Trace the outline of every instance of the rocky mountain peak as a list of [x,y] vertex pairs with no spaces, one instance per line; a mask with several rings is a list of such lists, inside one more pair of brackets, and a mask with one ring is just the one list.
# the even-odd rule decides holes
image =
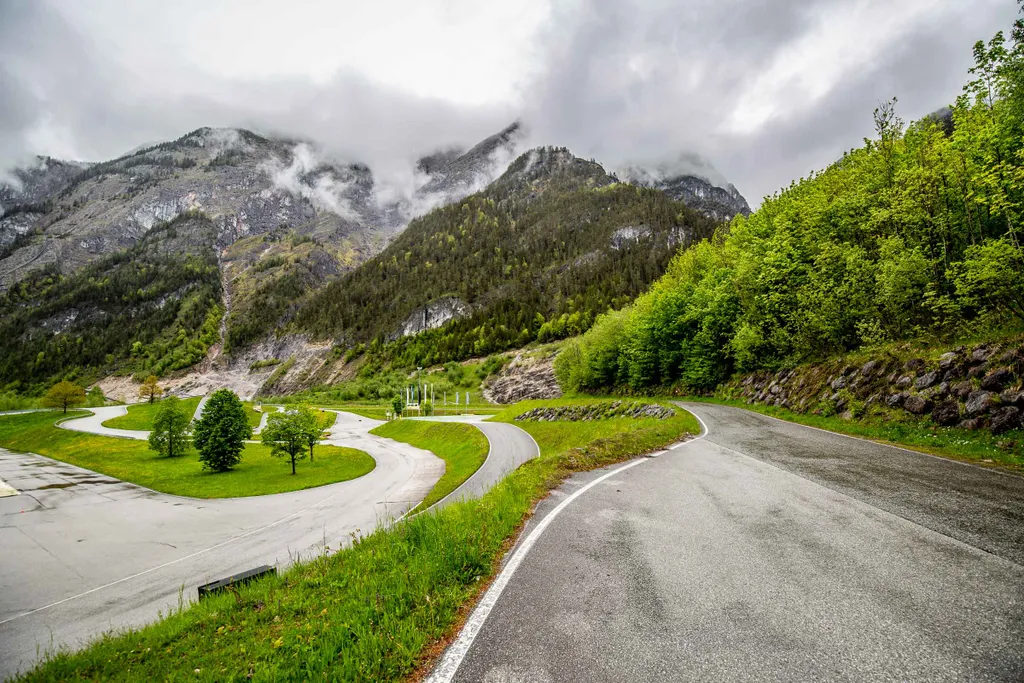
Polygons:
[[715,220],[728,221],[738,214],[749,215],[750,207],[740,192],[719,173],[709,162],[696,154],[686,153],[680,155],[673,162],[648,165],[632,165],[620,171],[619,176],[625,181],[637,185],[659,189],[674,199],[681,201]]

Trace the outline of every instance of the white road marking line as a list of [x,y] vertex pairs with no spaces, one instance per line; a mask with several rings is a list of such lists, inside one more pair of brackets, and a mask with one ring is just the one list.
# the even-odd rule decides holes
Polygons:
[[[491,585],[464,625],[457,640],[448,648],[427,679],[425,683],[450,683],[454,677],[477,636],[511,578],[530,550],[553,520],[570,504],[581,495],[598,484],[626,470],[647,461],[646,459],[636,459],[597,478],[573,493],[555,507],[534,529],[516,551]],[[703,429],[700,436],[680,444],[692,443],[704,438],[708,432],[706,425],[697,417]]]

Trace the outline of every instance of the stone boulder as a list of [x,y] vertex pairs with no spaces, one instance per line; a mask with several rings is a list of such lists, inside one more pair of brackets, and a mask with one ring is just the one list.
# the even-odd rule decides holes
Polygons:
[[933,405],[932,401],[920,395],[911,395],[903,402],[903,408],[909,412],[916,415],[922,415],[932,410]]
[[1011,430],[1021,428],[1022,420],[1021,410],[1014,406],[1005,406],[997,409],[993,412],[990,424],[990,429],[993,434],[1000,434]]
[[908,394],[900,392],[902,393],[898,393],[890,394],[886,399],[886,405],[891,408],[895,408],[902,407],[904,402],[907,398]]
[[983,377],[986,373],[988,369],[988,363],[983,363],[972,367],[968,370],[967,376],[972,379],[977,379]]
[[1019,407],[1024,407],[1024,391],[1005,390],[1000,395],[1000,402],[1005,405],[1011,405]]
[[956,364],[957,354],[953,352],[946,352],[940,358],[939,369],[943,371],[948,371]]
[[924,360],[919,358],[915,358],[907,361],[903,368],[909,372],[918,372],[922,370],[927,366]]
[[994,404],[993,398],[991,392],[983,391],[975,391],[970,393],[965,403],[965,407],[967,414],[971,417],[975,417],[986,413]]
[[929,388],[939,383],[940,377],[939,373],[936,371],[930,371],[918,377],[914,384],[916,389],[921,390]]
[[963,421],[958,426],[958,428],[974,431],[975,430],[981,429],[985,426],[985,422],[983,418],[972,418]]
[[954,399],[948,399],[940,402],[936,404],[932,412],[932,418],[936,424],[943,426],[951,426],[957,424],[960,419],[960,407],[958,402]]
[[951,388],[951,393],[961,400],[966,398],[973,390],[973,385],[969,382],[964,381],[954,384]]
[[895,382],[894,386],[899,389],[909,388],[913,382],[913,378],[908,375],[903,375]]
[[1001,392],[1013,379],[1013,374],[1008,370],[1004,368],[1000,368],[987,373],[981,382],[981,389],[994,392]]

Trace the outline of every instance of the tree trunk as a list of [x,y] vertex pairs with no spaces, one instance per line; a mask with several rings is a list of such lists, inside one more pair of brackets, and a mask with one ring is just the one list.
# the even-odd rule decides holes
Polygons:
[[312,443],[309,448],[310,448],[310,458],[311,464],[313,461],[313,454],[314,446]]
[[291,455],[291,461],[292,475],[296,475],[296,460],[295,455]]

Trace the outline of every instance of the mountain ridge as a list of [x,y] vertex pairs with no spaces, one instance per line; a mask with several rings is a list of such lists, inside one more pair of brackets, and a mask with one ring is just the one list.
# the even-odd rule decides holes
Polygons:
[[[665,189],[622,182],[598,163],[577,158],[564,148],[534,148],[513,156],[528,137],[524,126],[517,121],[465,151],[448,147],[417,161],[421,180],[413,196],[383,204],[373,170],[364,164],[339,162],[325,156],[307,141],[267,137],[242,129],[200,128],[174,140],[138,149],[110,161],[92,164],[46,160],[20,175],[20,187],[2,186],[3,211],[0,222],[0,282],[8,290],[0,307],[5,316],[28,302],[51,311],[60,307],[46,298],[89,289],[77,276],[94,263],[115,263],[113,276],[127,283],[136,275],[120,270],[117,254],[127,254],[156,230],[202,230],[202,259],[212,259],[220,273],[219,301],[203,301],[204,312],[217,306],[223,316],[223,338],[190,347],[217,353],[217,366],[245,373],[243,364],[266,360],[280,353],[304,355],[301,339],[330,338],[336,343],[403,342],[400,330],[417,333],[477,315],[503,300],[500,288],[486,301],[436,303],[448,293],[441,291],[390,308],[372,334],[321,329],[309,322],[310,302],[323,300],[327,289],[401,240],[408,227],[441,211],[429,221],[455,220],[467,195],[493,220],[512,225],[546,206],[556,207],[547,228],[553,234],[584,228],[588,219],[607,232],[601,245],[558,266],[564,274],[611,267],[626,267],[633,284],[612,287],[616,294],[588,294],[587,323],[605,306],[621,306],[637,293],[636,282],[648,282],[687,236],[651,226],[643,213],[659,202],[675,200]],[[169,352],[161,343],[149,349],[141,356],[119,347],[104,353],[66,355],[69,363],[85,358],[82,372],[141,371],[181,372],[180,361],[163,362]],[[578,193],[604,189],[622,197],[621,224],[605,225],[598,215],[580,218],[596,200]],[[48,360],[39,370],[10,367],[0,382],[59,374],[61,348],[47,342],[38,348]],[[649,238],[661,245],[648,266],[622,255]],[[28,317],[11,338],[38,342],[48,323]],[[535,302],[529,305],[556,319],[544,334],[556,336],[557,319],[570,314],[560,303],[549,309]],[[540,331],[532,320],[494,345],[505,348],[526,329],[535,337]],[[189,320],[182,341],[199,336],[201,325]],[[584,297],[557,274],[544,276],[562,288]],[[515,240],[506,234],[498,248],[516,252]],[[17,284],[32,272],[40,274],[27,289]],[[520,250],[518,267],[536,258]],[[487,273],[488,264],[470,259],[471,266]],[[674,214],[699,217],[680,204]],[[107,307],[103,319],[119,315],[117,307]],[[330,347],[320,345],[312,356],[320,359]],[[630,192],[655,192],[638,201]],[[297,339],[281,346],[282,333]],[[538,280],[531,285],[540,291],[549,286]],[[703,211],[715,223],[720,213]],[[176,293],[159,291],[160,301]],[[449,355],[465,355],[464,345]]]

